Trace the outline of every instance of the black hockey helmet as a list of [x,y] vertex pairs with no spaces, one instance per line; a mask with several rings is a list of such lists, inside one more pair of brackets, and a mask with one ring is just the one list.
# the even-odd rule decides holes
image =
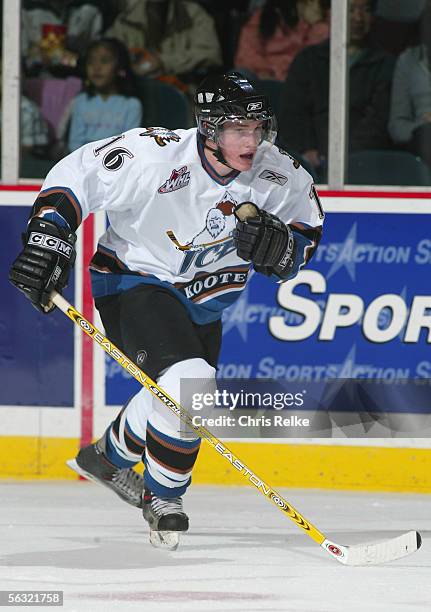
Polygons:
[[257,120],[263,122],[262,136],[261,143],[265,140],[274,143],[277,133],[277,126],[274,114],[269,104],[268,98],[257,91],[250,81],[237,72],[207,77],[198,87],[195,94],[195,115],[199,134],[212,140],[217,144],[220,144],[220,131],[224,122],[228,121]]

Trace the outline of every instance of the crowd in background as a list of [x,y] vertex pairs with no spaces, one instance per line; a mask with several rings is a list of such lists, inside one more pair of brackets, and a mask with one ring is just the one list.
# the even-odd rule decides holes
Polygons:
[[[134,127],[156,124],[171,128],[193,126],[192,103],[195,86],[207,74],[236,69],[247,76],[270,97],[279,121],[279,144],[298,157],[318,181],[326,181],[328,147],[330,0],[23,0],[21,41],[23,84],[21,107],[21,134],[23,159],[30,160],[30,176],[37,177],[37,159],[52,164],[62,156],[88,142],[113,135]],[[400,151],[420,157],[431,169],[431,0],[350,0],[348,55],[349,84],[348,129],[349,151]]]

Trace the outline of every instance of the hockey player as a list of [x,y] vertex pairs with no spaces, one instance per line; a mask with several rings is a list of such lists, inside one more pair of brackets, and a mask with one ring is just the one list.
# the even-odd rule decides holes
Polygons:
[[[195,106],[197,128],[173,131],[159,127],[134,129],[112,138],[85,145],[59,162],[47,176],[32,209],[22,251],[11,268],[10,279],[41,312],[52,312],[51,290],[61,291],[66,285],[75,257],[75,232],[87,214],[105,209],[110,223],[90,264],[94,300],[109,339],[174,398],[180,402],[180,381],[185,378],[214,381],[221,341],[221,317],[223,309],[231,305],[244,289],[252,269],[282,282],[294,277],[313,254],[320,237],[324,214],[311,178],[295,159],[274,145],[277,124],[266,98],[238,73],[207,78],[196,91]],[[129,400],[98,442],[81,449],[71,467],[88,478],[106,485],[128,502],[141,508],[149,524],[152,544],[176,548],[179,533],[188,529],[188,518],[183,509],[182,498],[191,482],[191,473],[199,451],[200,440],[183,434],[176,418],[144,388]],[[132,469],[141,460],[146,464],[143,478]]]

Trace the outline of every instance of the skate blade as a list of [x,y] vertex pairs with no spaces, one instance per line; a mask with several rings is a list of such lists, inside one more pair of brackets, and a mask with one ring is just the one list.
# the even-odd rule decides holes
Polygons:
[[76,459],[70,459],[66,461],[66,464],[79,475],[97,484],[100,484],[100,481],[96,480],[92,475],[84,470],[77,464]]
[[[96,479],[92,474],[86,471],[78,465],[76,459],[69,459],[71,460],[66,460],[66,464],[80,476],[87,480],[99,485],[109,488],[108,486],[104,484],[101,480]],[[125,500],[120,496],[118,497],[127,503],[131,503]],[[135,504],[129,504],[135,506]]]
[[152,546],[159,549],[166,550],[175,551],[178,547],[180,539],[180,532],[168,531],[160,531],[150,530],[150,542]]

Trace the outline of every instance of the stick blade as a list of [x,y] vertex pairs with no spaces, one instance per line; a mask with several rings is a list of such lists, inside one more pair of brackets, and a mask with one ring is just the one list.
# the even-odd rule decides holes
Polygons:
[[355,546],[341,546],[327,540],[322,543],[323,547],[342,564],[352,566],[364,566],[381,564],[393,561],[409,555],[415,552],[420,548],[422,541],[420,534],[416,531],[409,531],[397,537],[384,541],[375,543],[354,545]]

